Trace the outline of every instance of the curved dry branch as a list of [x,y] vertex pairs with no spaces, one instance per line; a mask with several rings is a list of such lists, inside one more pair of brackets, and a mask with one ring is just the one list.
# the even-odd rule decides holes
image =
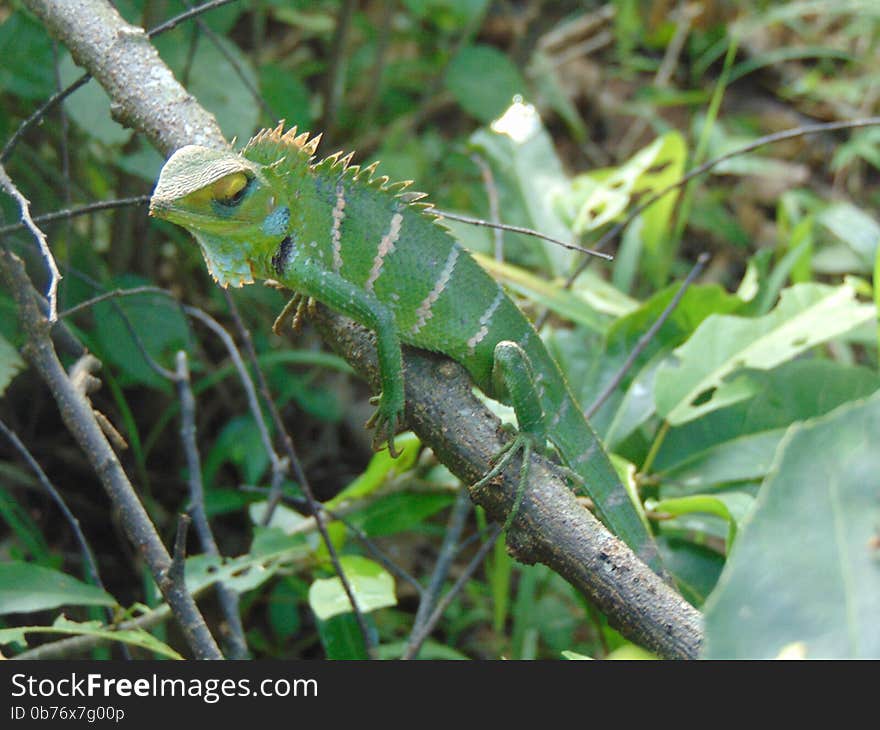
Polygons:
[[[516,558],[526,563],[543,562],[560,574],[605,612],[609,619],[624,635],[665,657],[694,658],[701,643],[701,615],[650,570],[576,501],[561,473],[546,460],[534,456],[528,490],[508,537],[509,548]],[[179,146],[196,142],[218,147],[226,145],[212,118],[180,87],[157,55],[146,50],[142,32],[111,16],[107,4],[96,0],[65,1],[25,0],[59,38],[76,50],[73,57],[95,75],[114,101],[114,117],[145,132],[153,143],[166,154]],[[455,362],[415,351],[405,353],[408,423],[450,469],[467,483],[472,483],[488,470],[489,461],[504,442],[496,418],[472,395],[470,382]],[[377,372],[371,337],[350,322],[320,309],[316,321],[326,341],[375,384]],[[491,516],[503,521],[515,498],[517,477],[505,473],[490,486],[471,491],[472,500],[485,507]],[[137,53],[120,57],[119,45],[130,39]],[[101,29],[85,18],[100,17]]]

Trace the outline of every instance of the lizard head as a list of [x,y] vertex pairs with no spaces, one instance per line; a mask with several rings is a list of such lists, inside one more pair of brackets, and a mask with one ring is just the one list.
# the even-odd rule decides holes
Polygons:
[[150,215],[179,225],[190,231],[199,243],[210,273],[221,286],[242,286],[253,282],[255,273],[262,276],[266,263],[285,236],[289,214],[284,206],[277,203],[283,199],[280,191],[276,191],[274,179],[265,173],[263,166],[234,153],[190,145],[179,149],[169,158],[162,169],[150,202]]

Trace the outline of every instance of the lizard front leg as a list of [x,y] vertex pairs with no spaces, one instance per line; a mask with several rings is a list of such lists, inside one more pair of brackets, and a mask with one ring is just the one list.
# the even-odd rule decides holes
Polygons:
[[381,386],[381,394],[373,400],[378,406],[366,425],[375,428],[374,449],[386,440],[392,458],[398,457],[393,437],[402,421],[405,402],[401,346],[392,310],[370,294],[333,272],[306,260],[293,262],[284,275],[290,287],[323,303],[331,309],[351,319],[374,332],[376,336]]

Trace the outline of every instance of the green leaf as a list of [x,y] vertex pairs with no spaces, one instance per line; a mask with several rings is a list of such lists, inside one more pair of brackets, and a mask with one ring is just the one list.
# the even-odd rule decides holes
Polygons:
[[[635,195],[651,195],[669,186],[681,177],[686,159],[687,149],[683,136],[678,131],[671,131],[659,137],[623,164],[615,168],[599,170],[577,176],[572,180],[570,193],[562,200],[575,232],[579,234],[599,228],[618,219],[628,207]],[[642,237],[647,253],[656,254],[669,228],[672,211],[678,196],[678,190],[672,190],[640,214],[644,221]]]
[[232,418],[223,428],[210,450],[205,460],[203,470],[205,484],[209,486],[214,485],[219,470],[225,463],[234,464],[241,472],[242,478],[246,483],[253,484],[257,483],[269,465],[269,457],[264,446],[259,427],[251,415],[247,414]]
[[568,660],[593,660],[593,657],[592,657],[569,650],[565,650],[560,653],[562,657]]
[[664,566],[673,576],[680,592],[695,607],[701,607],[714,588],[724,566],[724,557],[719,553],[703,545],[696,544],[690,539],[684,539],[673,534],[664,525],[657,541]]
[[727,384],[723,380],[732,373],[743,368],[770,369],[821,343],[844,333],[876,316],[874,306],[856,302],[854,289],[849,284],[833,287],[817,284],[800,284],[785,290],[777,307],[764,317],[750,318],[714,314],[706,319],[688,341],[675,351],[677,363],[661,366],[655,381],[655,397],[658,413],[675,426],[753,395],[753,388],[742,378]]
[[[171,384],[151,369],[131,332],[136,332],[143,348],[155,360],[167,368],[173,361],[174,352],[186,348],[189,342],[188,324],[176,302],[161,294],[141,294],[98,303],[93,307],[94,323],[94,337],[92,345],[100,359],[119,368],[119,380],[122,385],[147,385],[170,392]],[[106,284],[108,289],[117,288],[125,289],[151,283],[138,277],[124,276]]]
[[25,365],[17,350],[0,334],[0,395],[2,395],[6,388],[15,376]]
[[[347,555],[340,558],[340,563],[351,587],[360,610],[365,613],[385,607],[396,605],[397,601],[395,594],[393,577],[381,566],[373,561],[356,555]],[[316,616],[323,621],[351,611],[351,607],[338,575],[331,578],[315,580],[309,588],[309,603]]]
[[778,446],[786,431],[781,428],[735,437],[693,454],[690,458],[669,469],[661,471],[655,467],[655,473],[665,482],[662,486],[662,496],[691,494],[719,484],[762,479],[770,469]]
[[351,612],[333,616],[328,621],[316,620],[317,626],[322,645],[325,651],[327,659],[335,660],[364,660],[369,658],[361,631],[355,616]]
[[699,494],[685,497],[666,499],[651,503],[649,507],[652,511],[678,516],[698,513],[714,515],[726,521],[728,525],[727,549],[729,550],[733,544],[740,524],[747,514],[754,501],[751,495],[740,492],[730,491],[713,495]]
[[305,131],[311,128],[310,100],[310,91],[291,69],[286,69],[275,63],[266,63],[259,67],[260,88],[268,105],[285,119],[288,126],[297,126]]
[[[470,138],[470,145],[488,160],[493,170],[498,195],[499,209],[503,211],[502,222],[527,227],[562,240],[572,240],[571,231],[555,209],[554,199],[569,189],[569,182],[561,161],[535,107],[516,100],[490,127],[477,130]],[[558,276],[566,275],[575,256],[582,256],[552,243],[519,234],[504,232],[503,236],[505,259],[527,266],[536,266]]]
[[299,631],[301,624],[299,607],[305,597],[305,588],[298,579],[288,577],[278,581],[270,593],[267,603],[267,610],[269,622],[275,636],[282,640],[289,638]]
[[392,458],[387,448],[381,450],[373,455],[365,471],[334,497],[324,504],[329,509],[334,509],[346,501],[361,499],[374,492],[394,477],[407,471],[414,466],[421,448],[421,441],[411,431],[395,436],[395,445],[399,453],[398,459]]
[[516,95],[524,95],[527,91],[525,82],[517,68],[507,56],[492,46],[482,45],[473,45],[462,48],[449,65],[445,79],[446,87],[465,110],[482,122],[489,122],[504,112],[509,106]]
[[53,70],[52,41],[41,24],[28,14],[18,11],[11,14],[0,26],[0,58],[4,59],[0,67],[0,90],[24,99],[41,101],[50,96],[57,90]]
[[[93,79],[65,100],[64,108],[76,125],[87,135],[107,145],[121,145],[128,141],[133,134],[133,130],[124,127],[112,118],[110,98],[100,85]],[[69,53],[63,53],[58,68],[59,77],[63,86],[71,84],[83,75],[83,69],[75,64]]]
[[30,563],[12,561],[0,563],[0,615],[12,613],[29,612],[51,609],[66,605],[117,606],[117,600],[100,588],[86,584],[64,573]]
[[363,531],[372,536],[389,535],[411,529],[452,503],[454,496],[449,493],[400,492],[391,494],[368,505],[356,513],[349,516],[350,520]]
[[880,633],[876,629],[876,611],[880,601],[880,564],[877,547],[880,513],[877,491],[877,475],[880,471],[880,393],[864,401],[841,407],[826,416],[792,427],[781,448],[777,464],[763,484],[754,510],[742,529],[718,585],[705,607],[706,637],[704,656],[711,658],[772,658],[796,644],[808,658],[880,658]]
[[880,240],[880,225],[874,218],[850,203],[840,202],[831,205],[818,215],[817,222],[828,230],[847,245],[856,254],[862,265],[856,270],[862,273],[867,273],[871,272]]
[[[473,254],[481,266],[496,278],[504,282],[509,288],[550,309],[557,314],[576,324],[580,324],[596,332],[605,333],[610,323],[608,317],[596,309],[597,300],[586,301],[584,297],[557,284],[535,275],[522,268],[478,254]],[[622,297],[618,297],[612,307],[619,305]],[[607,300],[602,302],[603,306],[608,304]]]
[[169,658],[180,660],[184,658],[173,649],[144,630],[140,629],[118,629],[104,625],[99,621],[78,622],[70,621],[61,614],[51,626],[26,626],[7,629],[0,629],[0,645],[12,643],[27,646],[25,634],[32,633],[75,635],[100,637],[112,641],[116,641],[145,649]]
[[654,463],[654,471],[672,475],[704,461],[721,444],[735,441],[751,434],[773,432],[778,441],[791,423],[822,415],[850,400],[867,397],[880,387],[880,376],[867,368],[850,366],[830,360],[800,359],[782,365],[770,371],[750,371],[747,376],[753,380],[754,397],[669,430]]

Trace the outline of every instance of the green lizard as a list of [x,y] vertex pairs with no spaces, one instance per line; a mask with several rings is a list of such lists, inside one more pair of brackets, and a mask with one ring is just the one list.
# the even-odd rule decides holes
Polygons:
[[661,571],[656,545],[560,372],[532,325],[502,289],[440,224],[421,193],[405,192],[408,182],[389,184],[387,177],[374,177],[375,164],[362,169],[350,164],[352,155],[335,154],[316,162],[314,155],[320,138],[279,127],[260,131],[239,154],[194,146],[182,147],[165,163],[152,196],[149,214],[186,227],[198,241],[212,277],[221,285],[238,287],[262,279],[275,279],[304,298],[312,298],[376,332],[382,390],[370,421],[381,443],[386,438],[394,456],[393,437],[403,417],[404,397],[401,343],[445,354],[463,365],[481,391],[513,406],[520,430],[481,482],[493,477],[514,453],[521,452],[526,463],[533,448],[544,449],[549,439],[567,467],[582,481],[601,518],[651,567]]

